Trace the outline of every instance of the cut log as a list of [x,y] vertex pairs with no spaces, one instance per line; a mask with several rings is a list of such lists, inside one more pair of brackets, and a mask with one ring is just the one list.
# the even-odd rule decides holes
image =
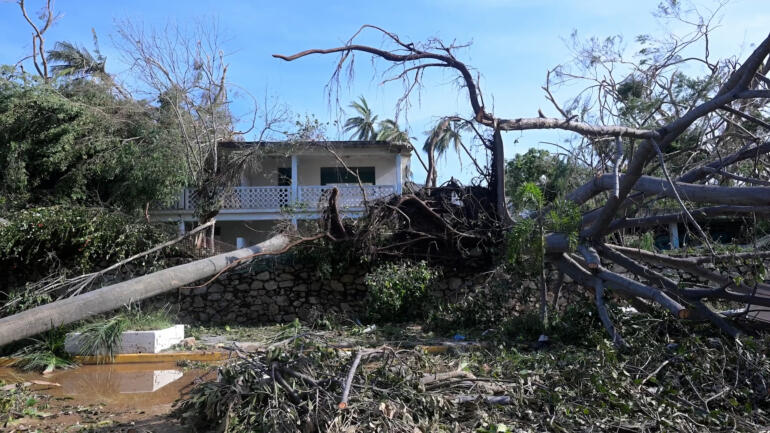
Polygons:
[[60,326],[79,321],[97,314],[112,311],[134,302],[152,297],[215,275],[237,260],[258,254],[267,255],[282,253],[291,243],[291,239],[284,235],[277,235],[257,245],[221,254],[208,258],[173,267],[105,287],[80,295],[60,300],[0,319],[0,347],[8,344],[49,330]]

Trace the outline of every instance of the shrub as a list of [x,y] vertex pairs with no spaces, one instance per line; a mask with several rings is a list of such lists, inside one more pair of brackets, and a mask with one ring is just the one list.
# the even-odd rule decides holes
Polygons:
[[64,349],[64,345],[66,334],[66,328],[56,328],[42,334],[36,339],[31,339],[31,343],[15,352],[12,356],[17,359],[12,365],[25,371],[50,372],[58,368],[61,369],[71,368],[76,365],[70,360],[70,356]]
[[367,303],[367,311],[370,318],[376,320],[400,321],[416,318],[425,312],[430,296],[431,285],[440,273],[423,262],[414,263],[410,262],[392,263],[387,263],[377,267],[364,278],[368,290]]
[[[154,226],[120,213],[94,208],[54,206],[20,211],[8,216],[9,224],[0,225],[0,274],[14,274],[18,280],[28,280],[56,271],[66,273],[84,273],[92,271],[107,263],[113,263],[149,248],[167,239],[168,235]],[[148,256],[147,261],[156,259]]]

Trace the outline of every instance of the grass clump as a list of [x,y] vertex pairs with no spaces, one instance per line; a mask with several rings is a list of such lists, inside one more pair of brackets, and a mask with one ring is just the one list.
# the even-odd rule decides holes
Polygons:
[[64,344],[66,332],[60,328],[56,328],[43,334],[37,339],[32,339],[30,344],[17,351],[11,356],[18,359],[12,365],[25,371],[35,371],[43,373],[51,372],[56,369],[65,369],[77,366],[71,359],[70,355],[64,350]]

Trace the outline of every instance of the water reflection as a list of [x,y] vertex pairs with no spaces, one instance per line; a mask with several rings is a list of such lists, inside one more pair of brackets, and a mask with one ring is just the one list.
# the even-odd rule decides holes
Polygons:
[[15,382],[33,379],[40,379],[60,384],[62,387],[50,387],[43,392],[54,396],[71,397],[79,403],[109,403],[113,405],[124,405],[135,409],[174,402],[197,379],[205,374],[205,370],[193,370],[183,371],[172,363],[146,363],[148,364],[86,365],[75,369],[58,371],[46,376],[35,374],[21,374],[0,368],[0,378],[10,382]]

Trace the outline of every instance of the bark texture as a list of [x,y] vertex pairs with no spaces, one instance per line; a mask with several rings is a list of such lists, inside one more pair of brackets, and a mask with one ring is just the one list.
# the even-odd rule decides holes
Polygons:
[[152,297],[215,275],[224,270],[235,261],[255,255],[267,255],[284,251],[291,243],[290,237],[283,235],[278,235],[257,245],[166,269],[127,281],[105,287],[80,295],[57,301],[0,319],[0,346],[8,344],[52,329],[64,325],[82,320],[97,314],[111,311],[133,302]]

